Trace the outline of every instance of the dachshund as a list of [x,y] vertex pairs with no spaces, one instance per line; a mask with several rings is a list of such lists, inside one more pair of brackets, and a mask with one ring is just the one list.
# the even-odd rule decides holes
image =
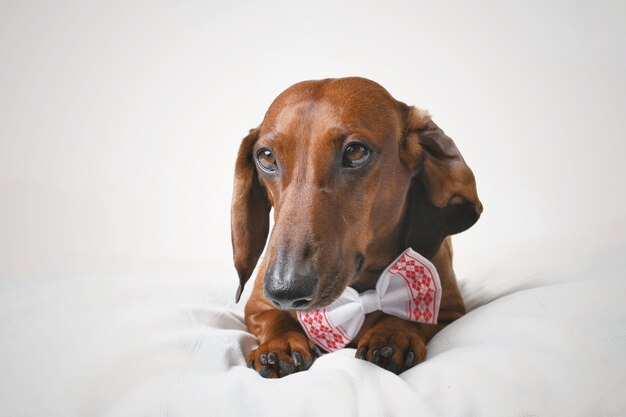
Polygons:
[[[381,273],[402,252],[409,246],[431,261],[438,271],[443,288],[437,324],[414,323],[377,311],[367,314],[361,329],[348,346],[356,348],[356,356],[398,374],[423,361],[426,355],[426,343],[442,328],[466,312],[453,270],[451,236],[470,228],[483,212],[474,177],[455,144],[434,122],[427,111],[396,100],[382,86],[366,78],[350,77],[299,82],[288,88],[273,101],[260,124],[241,141],[236,161],[231,213],[233,256],[240,283],[236,298],[238,302],[245,284],[261,258],[252,293],[245,307],[245,322],[250,332],[256,336],[259,347],[248,354],[248,365],[265,377],[280,377],[309,368],[321,352],[306,335],[296,318],[297,311],[323,307],[330,304],[349,286],[360,292],[374,288]],[[274,225],[270,234],[270,212],[273,207]]]

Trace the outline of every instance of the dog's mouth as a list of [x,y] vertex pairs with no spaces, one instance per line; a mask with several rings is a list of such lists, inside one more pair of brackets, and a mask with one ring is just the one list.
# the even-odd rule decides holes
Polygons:
[[354,281],[358,275],[358,274],[361,270],[363,266],[364,259],[365,259],[363,254],[359,252],[355,257],[355,271],[352,278],[352,281]]
[[320,307],[310,304],[308,300],[297,300],[293,302],[290,307],[286,307],[281,305],[275,301],[271,300],[272,305],[277,309],[289,311],[290,310],[300,310],[304,311],[318,308]]
[[313,310],[326,307],[330,305],[338,299],[348,286],[350,286],[358,280],[363,269],[365,257],[360,253],[358,253],[354,258],[354,266],[352,274],[349,275],[341,272],[338,272],[327,281],[338,285],[320,285],[318,288],[318,293],[317,295],[310,305],[300,308],[294,308],[298,310]]

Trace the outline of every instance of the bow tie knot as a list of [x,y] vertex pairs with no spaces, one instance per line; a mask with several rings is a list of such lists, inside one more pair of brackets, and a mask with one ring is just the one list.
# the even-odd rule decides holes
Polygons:
[[346,346],[358,333],[365,319],[365,315],[375,311],[380,311],[406,320],[436,325],[440,304],[442,289],[437,270],[431,262],[410,248],[409,248],[387,267],[380,277],[374,290],[369,290],[360,294],[351,287],[347,287],[338,299],[325,308],[297,312],[298,319],[309,338],[319,346],[328,351],[338,350]]
[[381,299],[378,293],[374,290],[369,290],[360,294],[359,298],[361,310],[363,314],[367,314],[375,311],[382,310],[382,304]]

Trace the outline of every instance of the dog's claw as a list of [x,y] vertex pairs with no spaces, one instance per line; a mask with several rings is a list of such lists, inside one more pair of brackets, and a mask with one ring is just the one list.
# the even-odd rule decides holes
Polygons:
[[299,351],[294,351],[291,356],[295,367],[300,367],[302,363],[302,356]]
[[268,358],[266,353],[264,353],[259,356],[259,359],[262,365],[267,365],[268,363]]
[[359,352],[359,358],[363,360],[365,360],[366,359],[367,349],[366,347],[362,347]]
[[411,351],[409,351],[406,355],[404,366],[407,369],[411,367],[412,367],[415,358],[415,354]]
[[317,358],[323,355],[320,349],[315,345],[314,345],[312,349],[312,351],[315,357]]
[[392,356],[394,351],[393,347],[389,346],[386,346],[382,348],[380,352],[383,358],[388,358]]
[[267,378],[272,378],[272,371],[271,373],[272,368],[271,367],[267,365],[263,365],[259,371],[259,373],[262,377]]
[[377,350],[374,350],[372,354],[371,361],[372,362],[376,364],[377,364],[380,358],[380,354],[381,354],[380,350],[376,349]]
[[279,377],[283,377],[292,374],[296,371],[295,366],[287,362],[282,361],[278,361],[276,364],[276,370]]
[[272,352],[267,355],[267,364],[268,364],[272,365],[276,363],[278,358],[277,359],[277,355],[273,352]]
[[305,358],[303,358],[303,364],[301,370],[306,370],[310,368],[312,366],[313,362],[315,359],[310,360],[310,359]]

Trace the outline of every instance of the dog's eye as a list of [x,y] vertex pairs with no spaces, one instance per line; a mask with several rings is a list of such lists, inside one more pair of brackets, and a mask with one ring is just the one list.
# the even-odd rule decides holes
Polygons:
[[363,166],[367,162],[369,158],[371,153],[369,148],[363,144],[358,142],[353,142],[348,145],[344,151],[343,156],[343,166],[350,168],[357,168]]
[[275,173],[278,169],[276,159],[274,155],[270,150],[266,148],[261,148],[257,153],[257,159],[258,163],[262,170],[269,173]]

